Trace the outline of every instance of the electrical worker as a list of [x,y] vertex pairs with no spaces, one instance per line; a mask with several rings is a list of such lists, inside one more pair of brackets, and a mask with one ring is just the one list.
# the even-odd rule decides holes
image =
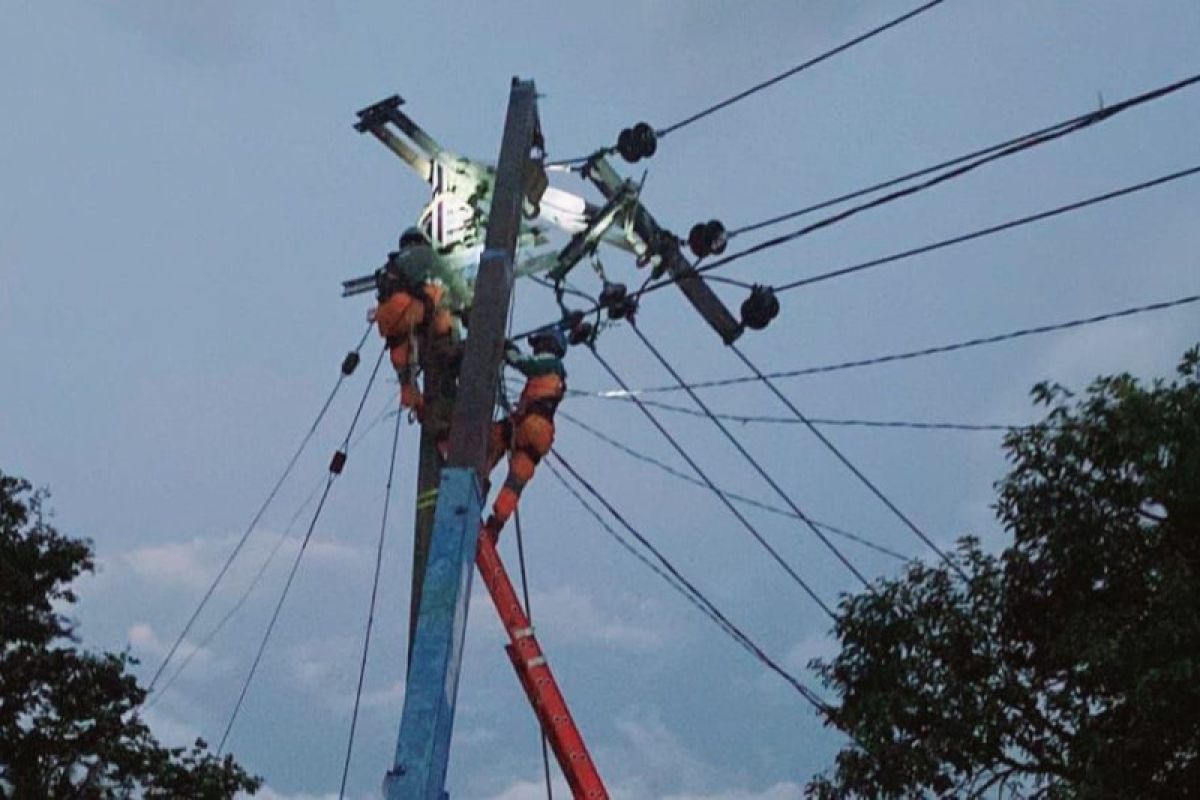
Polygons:
[[401,404],[419,416],[422,409],[422,394],[416,382],[414,337],[430,329],[435,338],[450,341],[457,332],[453,315],[443,304],[444,286],[439,280],[442,276],[428,239],[419,228],[411,227],[401,235],[398,250],[389,254],[387,263],[376,275],[378,305],[373,311],[373,318],[389,349],[390,359],[401,383]]
[[515,511],[522,489],[531,478],[538,463],[551,449],[555,434],[554,414],[566,391],[566,372],[562,361],[567,349],[566,336],[556,327],[532,334],[528,340],[533,352],[532,356],[522,356],[516,346],[510,343],[506,346],[505,361],[526,376],[526,382],[516,407],[509,417],[493,425],[489,447],[488,470],[489,474],[506,452],[511,451],[508,474],[493,504],[493,510],[484,526],[494,538]]

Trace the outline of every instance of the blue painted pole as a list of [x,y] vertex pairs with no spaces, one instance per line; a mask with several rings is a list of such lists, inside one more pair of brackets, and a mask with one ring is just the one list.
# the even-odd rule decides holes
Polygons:
[[475,559],[482,499],[475,470],[463,468],[446,468],[442,474],[430,551],[423,586],[421,607],[411,654],[400,733],[393,765],[385,780],[385,795],[388,800],[441,800],[443,795],[470,591]]
[[479,530],[489,434],[495,405],[513,276],[513,262],[525,193],[525,179],[537,126],[536,93],[533,82],[514,78],[493,190],[484,253],[481,260],[449,440],[448,466],[442,470],[432,535],[409,662],[404,706],[394,762],[383,783],[387,800],[443,800],[469,598]]

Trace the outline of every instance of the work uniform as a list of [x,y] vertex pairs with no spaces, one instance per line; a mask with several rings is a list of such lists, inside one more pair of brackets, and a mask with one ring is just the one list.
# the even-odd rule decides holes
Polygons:
[[554,414],[566,391],[566,374],[561,357],[549,352],[539,352],[529,357],[518,357],[511,351],[506,354],[506,361],[526,377],[526,383],[516,407],[510,417],[494,424],[491,431],[488,466],[489,474],[505,453],[511,450],[508,475],[493,505],[493,512],[488,524],[497,534],[515,510],[522,490],[533,474],[536,466],[552,447],[555,433]]
[[418,411],[421,406],[421,392],[415,383],[413,337],[428,328],[434,337],[450,337],[454,329],[454,318],[443,305],[443,287],[431,281],[435,265],[432,248],[425,244],[407,246],[389,255],[388,262],[379,278],[379,303],[374,312],[374,318],[380,334],[387,342],[391,362],[401,382],[401,404]]

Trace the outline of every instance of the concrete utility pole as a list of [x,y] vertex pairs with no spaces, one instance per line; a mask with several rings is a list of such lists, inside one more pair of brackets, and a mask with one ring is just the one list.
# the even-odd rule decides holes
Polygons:
[[443,798],[468,605],[479,534],[487,444],[497,392],[509,304],[512,290],[515,247],[520,226],[526,175],[538,125],[534,82],[513,80],[483,249],[450,434],[448,465],[442,470],[412,643],[403,712],[393,767],[388,773],[384,785],[387,800],[439,800]]

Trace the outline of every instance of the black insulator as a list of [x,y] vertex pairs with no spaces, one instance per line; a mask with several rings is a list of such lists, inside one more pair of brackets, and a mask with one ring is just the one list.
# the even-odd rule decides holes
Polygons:
[[637,300],[632,296],[624,296],[618,301],[609,306],[607,310],[608,317],[613,320],[626,319],[632,320],[636,313],[638,306]]
[[584,315],[583,311],[577,309],[568,312],[564,314],[562,325],[565,329],[574,329],[583,323],[584,319]]
[[343,376],[350,376],[356,369],[360,361],[360,357],[358,351],[349,351],[345,357],[341,365],[341,371]]
[[627,287],[621,283],[605,283],[598,299],[598,306],[610,309],[615,305],[624,300],[627,294]]
[[648,124],[644,122],[639,122],[634,127],[632,131],[634,139],[637,144],[641,158],[649,158],[653,156],[657,149],[657,138],[653,128]]
[[741,315],[743,324],[747,327],[756,330],[763,330],[779,314],[780,305],[773,289],[765,286],[756,285],[751,288],[750,296],[744,301],[741,307]]
[[337,450],[333,456],[329,468],[329,472],[334,475],[340,474],[343,470],[347,459],[347,455],[345,451]]
[[718,220],[713,219],[704,225],[705,236],[710,254],[719,255],[725,251],[727,244],[727,238],[726,231],[722,223]]
[[640,148],[632,129],[626,128],[619,133],[617,144],[617,149],[620,155],[629,163],[634,163],[640,159]]
[[592,339],[594,332],[594,326],[589,322],[582,322],[582,323],[570,329],[568,336],[568,340],[571,345],[578,345],[588,342]]
[[697,223],[691,228],[688,238],[688,243],[689,247],[695,256],[699,258],[705,257],[711,253],[708,245],[707,232],[707,226],[703,223]]

